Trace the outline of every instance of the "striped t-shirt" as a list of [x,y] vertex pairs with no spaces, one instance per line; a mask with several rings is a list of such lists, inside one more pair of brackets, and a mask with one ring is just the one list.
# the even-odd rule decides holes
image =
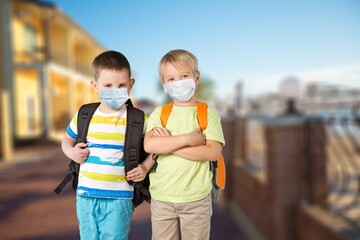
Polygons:
[[[125,106],[121,110],[109,114],[101,112],[98,108],[95,112],[90,122],[87,138],[87,143],[90,153],[85,163],[80,166],[79,180],[77,190],[77,195],[101,198],[131,199],[133,196],[133,187],[126,182],[123,155],[126,126],[126,118],[127,112]],[[65,131],[73,138],[77,140],[77,112]]]

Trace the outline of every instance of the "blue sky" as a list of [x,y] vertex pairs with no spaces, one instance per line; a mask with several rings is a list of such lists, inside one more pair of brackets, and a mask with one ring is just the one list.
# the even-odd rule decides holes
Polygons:
[[134,94],[138,97],[148,97],[159,100],[162,94],[158,89],[157,65],[162,56],[170,50],[180,48],[186,49],[192,52],[198,57],[200,70],[203,76],[212,79],[216,85],[216,98],[226,98],[233,94],[235,82],[242,80],[246,96],[278,91],[280,81],[289,75],[296,75],[303,85],[310,81],[318,81],[360,87],[360,0],[326,0],[272,1],[258,0],[250,1],[230,0],[226,1],[204,0],[193,1],[189,0],[175,1],[164,0],[142,1],[108,0],[104,1],[88,0],[71,1],[67,0],[53,0],[55,4],[75,22],[96,39],[106,48],[120,51],[128,57],[136,79]]

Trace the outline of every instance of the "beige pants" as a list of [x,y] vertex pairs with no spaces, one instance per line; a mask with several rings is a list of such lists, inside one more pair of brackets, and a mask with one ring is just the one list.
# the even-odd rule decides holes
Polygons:
[[212,214],[212,206],[210,194],[208,197],[198,201],[186,203],[173,203],[151,200],[151,211],[152,233],[152,240],[176,240],[180,239],[187,240],[208,240],[210,236],[210,222]]

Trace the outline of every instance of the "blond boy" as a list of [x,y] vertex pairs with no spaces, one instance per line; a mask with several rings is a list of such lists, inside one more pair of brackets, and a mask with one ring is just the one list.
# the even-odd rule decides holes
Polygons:
[[208,125],[205,131],[201,134],[196,116],[196,97],[195,93],[200,81],[200,75],[197,58],[191,53],[185,50],[174,50],[167,53],[161,60],[159,66],[160,78],[165,91],[173,99],[174,103],[166,128],[162,126],[160,116],[162,107],[157,107],[149,117],[144,143],[145,151],[159,155],[157,170],[150,174],[150,192],[152,196],[151,208],[152,232],[152,239],[159,240],[176,240],[180,238],[191,240],[200,239],[198,240],[210,239],[210,222],[212,214],[212,204],[210,194],[212,186],[211,182],[212,174],[209,168],[209,161],[215,161],[219,156],[225,142],[220,121],[220,116],[214,108],[208,107]]

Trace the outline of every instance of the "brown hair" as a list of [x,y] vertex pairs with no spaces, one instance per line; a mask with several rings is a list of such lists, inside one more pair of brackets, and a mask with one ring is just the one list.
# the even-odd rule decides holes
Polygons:
[[106,51],[100,54],[93,60],[92,65],[94,73],[94,80],[96,80],[97,81],[100,75],[100,71],[104,69],[115,70],[124,70],[122,69],[128,70],[129,74],[129,79],[131,76],[131,72],[130,65],[127,59],[124,55],[119,52],[115,51]]

